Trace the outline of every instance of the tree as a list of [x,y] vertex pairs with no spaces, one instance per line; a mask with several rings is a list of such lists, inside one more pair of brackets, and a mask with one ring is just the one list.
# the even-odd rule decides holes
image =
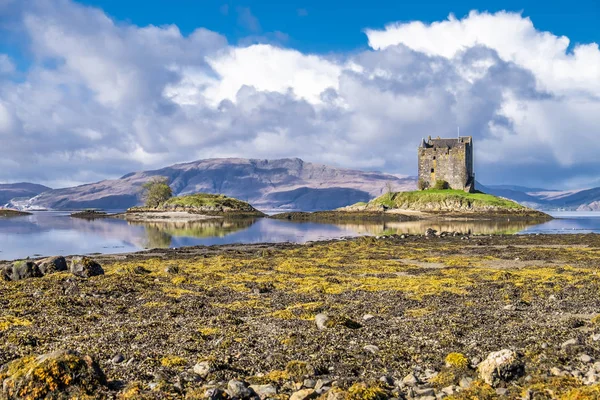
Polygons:
[[168,179],[163,177],[155,177],[150,180],[143,185],[143,197],[146,206],[154,208],[158,206],[167,200],[172,197],[172,191],[168,183]]

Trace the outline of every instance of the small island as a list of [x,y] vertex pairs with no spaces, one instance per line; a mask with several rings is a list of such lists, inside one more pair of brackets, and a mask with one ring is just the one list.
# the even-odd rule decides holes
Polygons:
[[246,202],[219,194],[196,193],[177,197],[170,198],[155,206],[132,207],[125,213],[118,216],[130,221],[135,221],[139,222],[150,221],[180,221],[201,220],[215,218],[258,218],[266,216]]
[[31,215],[31,213],[12,209],[8,209],[0,208],[0,217],[4,217],[8,218],[11,217],[15,217]]
[[412,215],[425,219],[432,218],[498,219],[503,218],[543,221],[553,219],[548,214],[523,206],[511,200],[479,192],[470,193],[461,190],[443,189],[429,189],[425,190],[408,192],[387,193],[367,203],[359,203],[339,210],[349,212],[372,212],[379,211],[387,213],[398,213]]

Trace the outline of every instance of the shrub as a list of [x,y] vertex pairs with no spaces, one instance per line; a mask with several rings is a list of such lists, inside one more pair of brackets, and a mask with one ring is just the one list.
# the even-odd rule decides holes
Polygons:
[[449,185],[447,181],[443,180],[437,180],[433,188],[433,189],[438,190],[445,190],[449,189]]
[[418,182],[418,189],[421,190],[425,190],[429,188],[429,182],[428,182],[423,179],[419,179]]

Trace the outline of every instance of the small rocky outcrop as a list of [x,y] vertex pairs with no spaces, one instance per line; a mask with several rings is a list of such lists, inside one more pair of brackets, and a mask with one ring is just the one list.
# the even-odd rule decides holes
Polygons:
[[56,272],[64,271],[68,270],[67,262],[64,257],[60,256],[54,256],[38,261],[37,265],[41,273],[45,275]]
[[93,260],[87,257],[74,257],[71,261],[69,268],[69,271],[73,274],[80,277],[87,278],[94,276],[103,275],[104,271],[100,264]]
[[98,394],[106,384],[106,377],[96,362],[89,356],[68,350],[64,350],[39,356],[30,356],[15,360],[5,365],[0,368],[0,381],[2,385],[2,394],[11,399],[31,399],[54,398],[70,398],[79,397],[86,395]]
[[498,385],[502,382],[507,382],[523,375],[524,371],[524,364],[517,353],[508,349],[504,349],[499,351],[490,353],[486,359],[478,365],[478,370],[480,378],[488,384],[494,387]]
[[5,280],[10,280],[15,281],[29,278],[40,277],[44,275],[40,270],[35,262],[26,260],[22,260],[15,262],[11,265],[4,267],[2,274]]

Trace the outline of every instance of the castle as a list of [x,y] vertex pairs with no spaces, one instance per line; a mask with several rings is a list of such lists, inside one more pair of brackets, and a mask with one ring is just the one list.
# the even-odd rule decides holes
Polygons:
[[443,139],[439,137],[433,140],[430,136],[426,142],[424,138],[418,149],[418,167],[419,189],[433,188],[437,181],[446,181],[451,189],[464,190],[468,192],[475,192],[475,176],[473,170],[473,142],[471,136],[449,139]]

